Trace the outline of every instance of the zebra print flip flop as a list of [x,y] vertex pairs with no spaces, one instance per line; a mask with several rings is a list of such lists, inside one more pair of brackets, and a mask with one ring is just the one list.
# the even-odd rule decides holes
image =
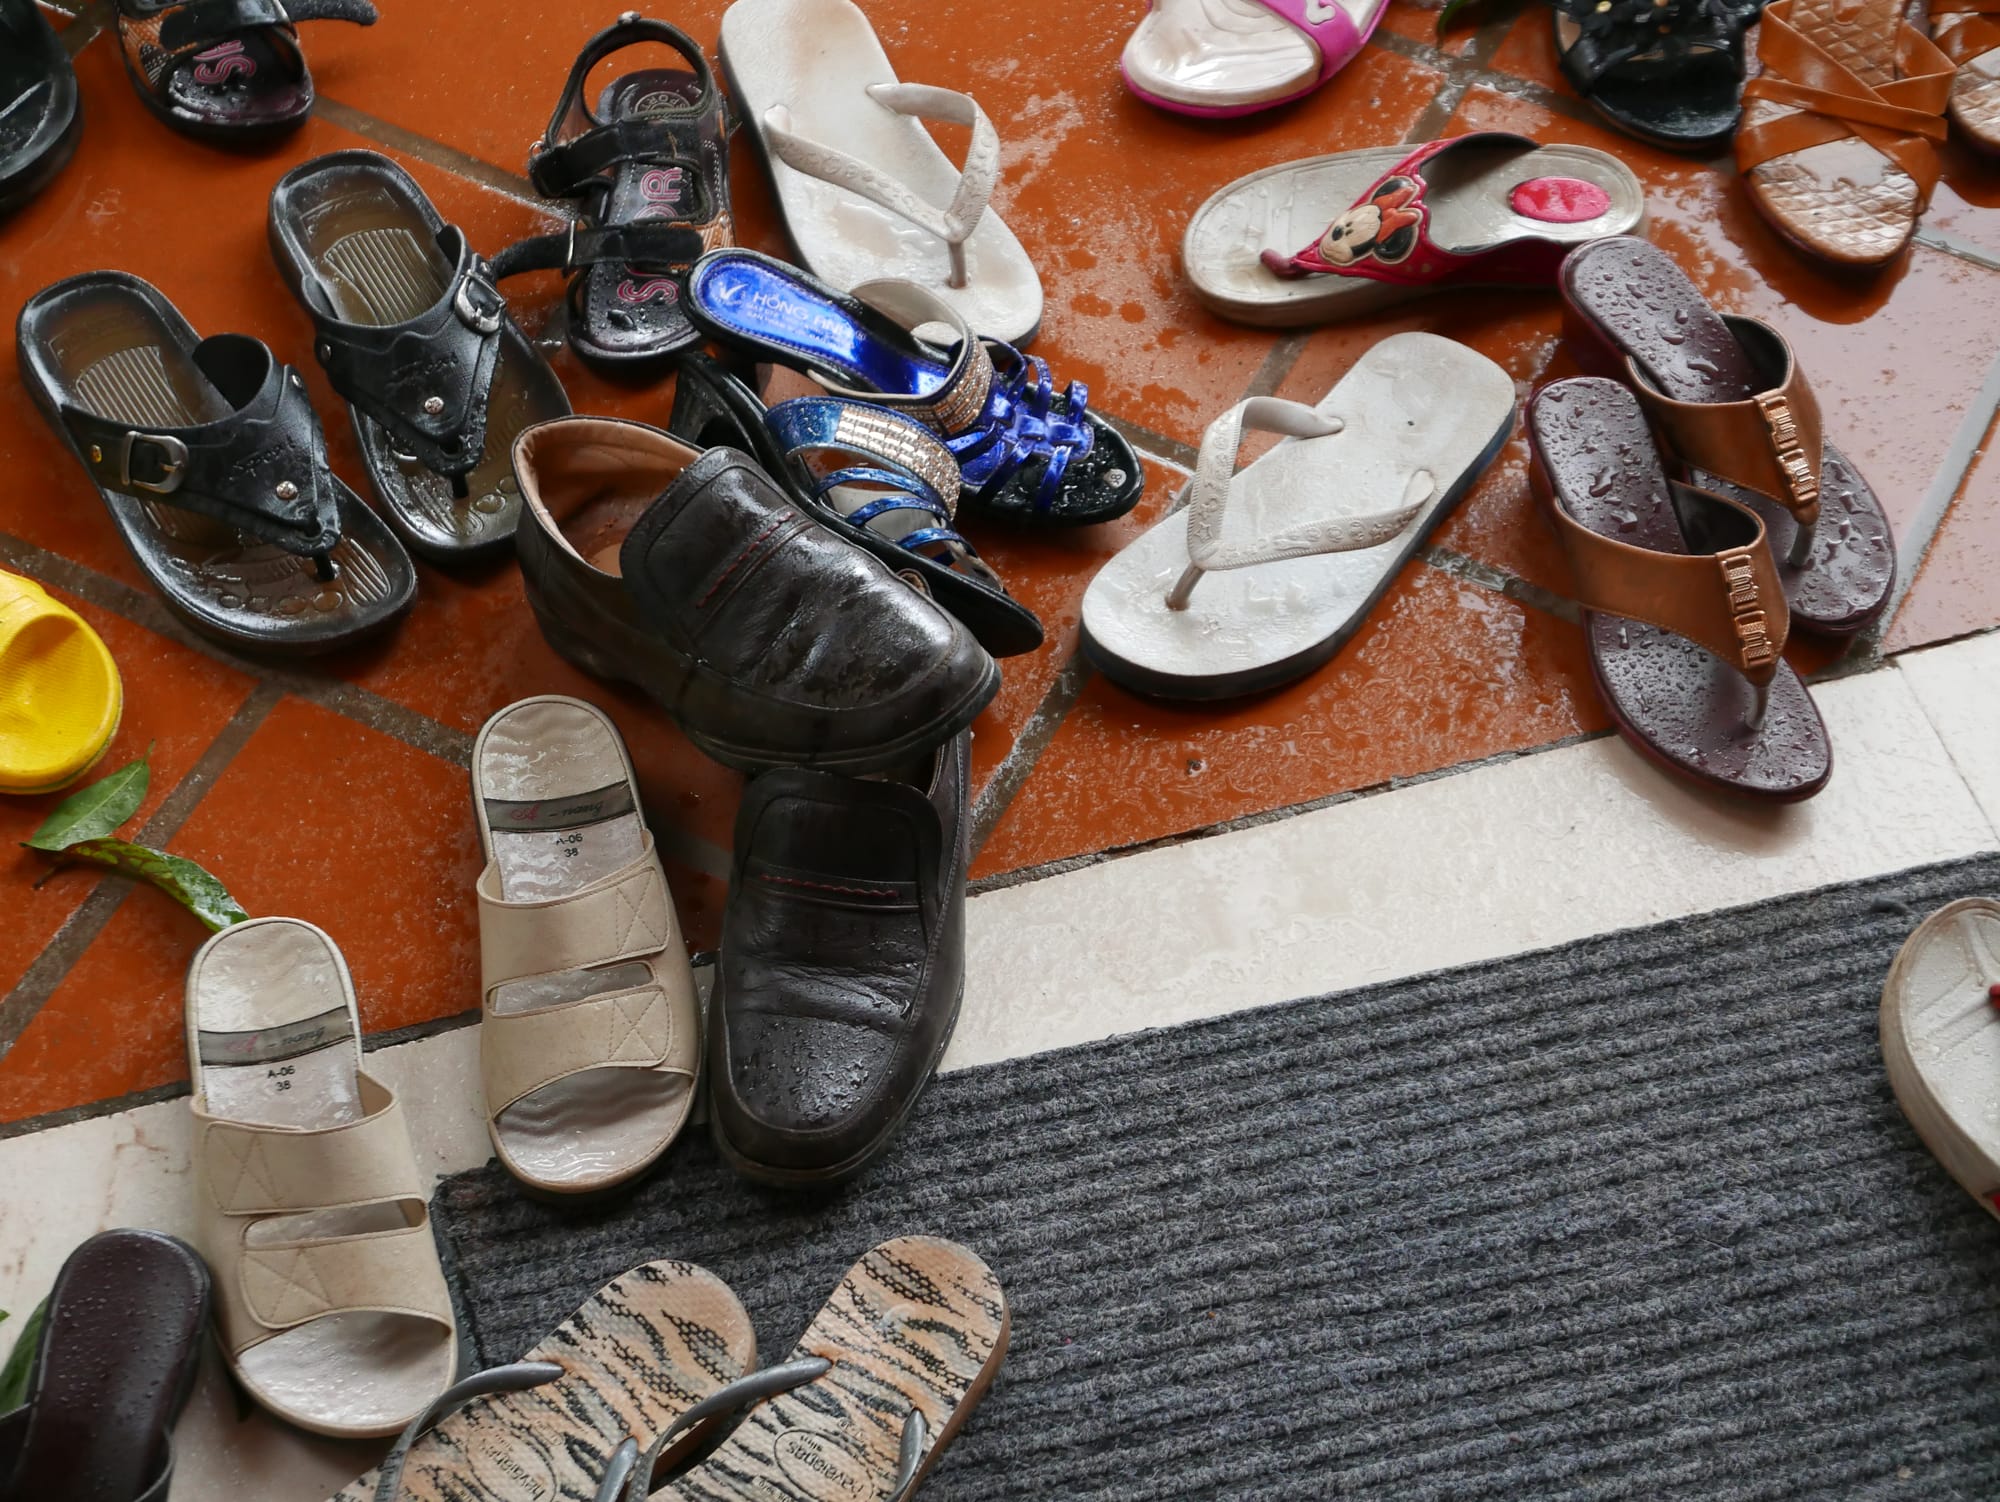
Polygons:
[[[474,1376],[445,1393],[406,1430],[381,1466],[346,1486],[333,1502],[591,1502],[627,1435],[660,1436],[685,1415],[756,1367],[756,1339],[749,1318],[734,1294],[711,1272],[681,1261],[656,1261],[633,1268],[600,1290],[518,1363]],[[675,1454],[706,1438],[706,1423],[679,1425]]]
[[[595,1502],[846,1502],[867,1497],[902,1502],[913,1496],[994,1380],[1007,1348],[1011,1318],[997,1278],[976,1254],[952,1242],[926,1237],[905,1237],[882,1243],[848,1272],[784,1364],[753,1375],[702,1405],[702,1419],[754,1401],[740,1423],[712,1454],[659,1491],[648,1491],[666,1449],[680,1438],[669,1429],[644,1456],[631,1440],[615,1455]],[[695,1413],[676,1426],[692,1429]]]

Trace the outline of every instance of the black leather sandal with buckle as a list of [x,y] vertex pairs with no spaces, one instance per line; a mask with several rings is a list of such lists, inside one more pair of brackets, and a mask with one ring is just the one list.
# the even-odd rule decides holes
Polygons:
[[375,495],[412,549],[440,563],[481,561],[509,549],[521,506],[509,456],[516,434],[535,423],[567,415],[571,409],[558,379],[511,318],[483,262],[457,227],[445,223],[420,186],[398,164],[374,152],[352,150],[318,157],[281,178],[270,199],[270,239],[277,264],[315,322],[315,353],[335,391],[348,401]]
[[328,469],[323,434],[300,375],[253,337],[229,333],[202,340],[158,289],[127,273],[103,271],[61,281],[30,298],[18,322],[21,376],[53,427],[83,462],[137,562],[174,612],[196,630],[233,646],[296,654],[330,650],[387,625],[409,604],[415,590],[415,570],[401,544],[364,503]]
[[[683,274],[704,252],[732,243],[725,106],[709,66],[697,44],[679,29],[632,11],[592,39],[577,58],[544,135],[531,150],[528,175],[542,196],[577,203],[577,218],[562,232],[523,240],[494,256],[494,273],[500,279],[535,270],[560,270],[568,277],[569,343],[581,358],[608,374],[651,378],[676,353],[701,339],[681,308]],[[589,74],[614,54],[640,44],[663,44],[684,56],[687,68],[646,68],[620,74],[604,86],[593,112],[582,93]]]

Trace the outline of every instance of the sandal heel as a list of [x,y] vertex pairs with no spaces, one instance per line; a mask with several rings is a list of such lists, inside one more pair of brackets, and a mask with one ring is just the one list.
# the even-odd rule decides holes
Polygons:
[[1572,358],[1584,374],[1625,382],[1629,380],[1626,359],[1592,319],[1575,305],[1566,294],[1562,297],[1563,313],[1562,328],[1564,343]]

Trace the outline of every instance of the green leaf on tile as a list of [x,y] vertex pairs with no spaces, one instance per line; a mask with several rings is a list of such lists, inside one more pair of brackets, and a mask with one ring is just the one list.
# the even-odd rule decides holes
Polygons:
[[132,817],[143,801],[150,783],[149,746],[147,753],[68,797],[55,808],[39,828],[23,843],[29,848],[54,853],[80,841],[107,836]]
[[25,1403],[46,1310],[45,1300],[25,1319],[17,1341],[4,1366],[0,1366],[0,1413],[10,1412]]
[[149,882],[188,909],[212,932],[246,920],[249,916],[212,873],[191,860],[150,847],[111,838],[97,838],[70,845],[57,854],[57,860],[87,863]]

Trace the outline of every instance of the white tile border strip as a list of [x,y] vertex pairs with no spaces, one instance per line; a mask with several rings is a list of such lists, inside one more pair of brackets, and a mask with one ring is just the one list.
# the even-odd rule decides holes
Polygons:
[[[987,893],[971,901],[966,1009],[944,1067],[953,1069],[1536,949],[1617,930],[2000,848],[2000,709],[1989,689],[2000,669],[1999,634],[1907,656],[1895,665],[1815,690],[1836,745],[1836,771],[1824,794],[1796,808],[1761,809],[1709,799],[1657,773],[1615,738],[1569,746]],[[0,1307],[23,1312],[46,1289],[67,1251],[95,1229],[127,1223],[187,1233],[188,1106],[176,1099],[0,1142]],[[181,1462],[173,1497],[211,1502],[317,1502],[372,1462],[369,1448],[310,1439],[256,1413],[241,1421],[213,1357],[177,1439]],[[489,1157],[479,1102],[476,1032],[468,1027],[369,1054],[370,1067],[402,1095],[423,1165],[438,1176],[478,1165]]]

